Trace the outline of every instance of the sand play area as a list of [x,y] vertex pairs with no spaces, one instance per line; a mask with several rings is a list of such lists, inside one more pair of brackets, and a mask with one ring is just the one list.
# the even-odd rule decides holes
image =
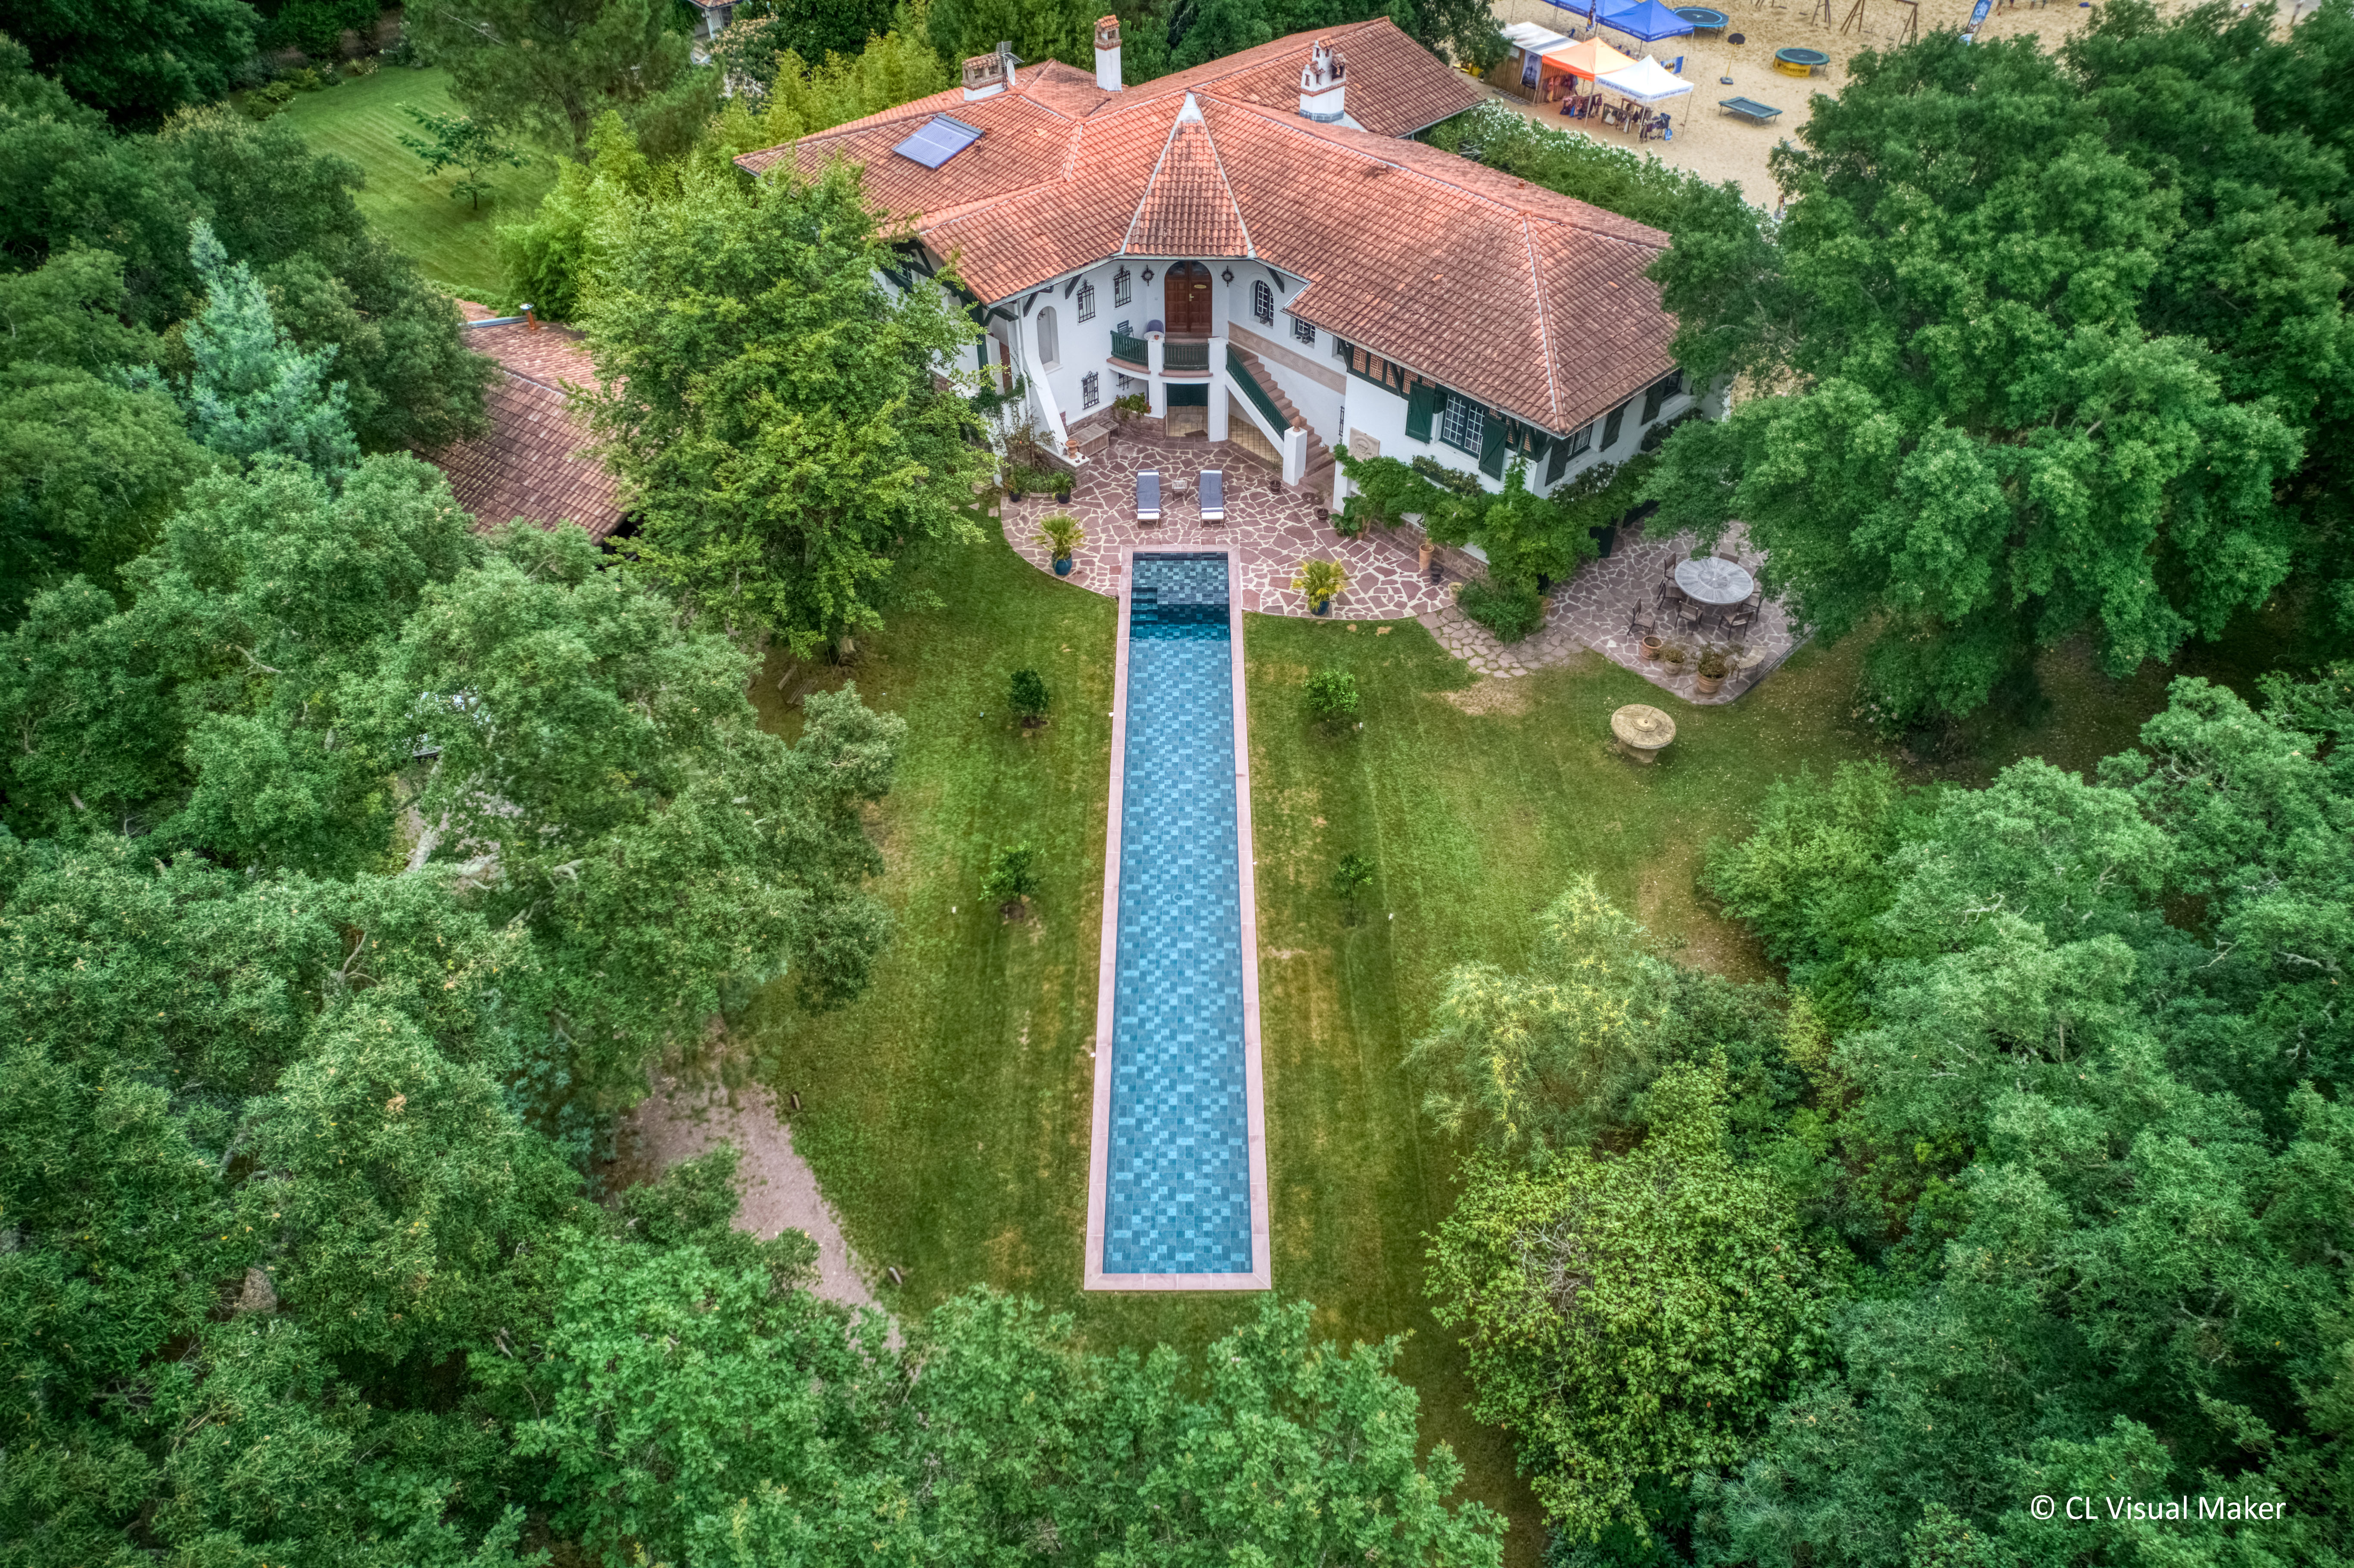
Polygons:
[[[1673,140],[1637,141],[1636,134],[1560,119],[1555,105],[1529,105],[1497,89],[1486,88],[1492,97],[1544,123],[1653,154],[1714,182],[1735,181],[1751,203],[1771,208],[1779,200],[1766,166],[1771,149],[1807,122],[1812,94],[1836,94],[1848,79],[1847,61],[1854,54],[1895,47],[1914,9],[1889,0],[1864,0],[1861,15],[1843,32],[1856,0],[1828,0],[1829,22],[1823,5],[1796,0],[1697,0],[1728,15],[1731,22],[1720,34],[1696,34],[1645,45],[1603,28],[1602,38],[1638,58],[1647,51],[1670,64],[1679,54],[1686,58],[1681,75],[1695,90],[1673,113]],[[1988,39],[2036,33],[2053,48],[2069,31],[2085,26],[2094,12],[2070,0],[2004,5],[1999,0],[1979,33]],[[1494,0],[1499,26],[1526,21],[1561,34],[1582,33],[1583,10],[1571,14],[1541,0]],[[1920,0],[1919,30],[1958,32],[1967,24],[1973,0]],[[1810,80],[1782,74],[1774,69],[1774,51],[1793,46],[1818,49],[1832,58]],[[1741,95],[1785,111],[1768,124],[1750,124],[1721,112],[1717,101]],[[1736,47],[1727,40],[1737,33],[1745,40]]]

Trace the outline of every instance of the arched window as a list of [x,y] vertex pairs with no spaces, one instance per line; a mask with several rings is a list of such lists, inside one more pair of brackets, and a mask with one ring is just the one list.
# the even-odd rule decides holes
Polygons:
[[1257,321],[1264,324],[1273,324],[1275,307],[1274,293],[1270,285],[1263,281],[1254,281],[1251,291],[1252,314]]
[[1059,363],[1059,350],[1056,317],[1054,308],[1049,307],[1040,310],[1036,326],[1036,346],[1039,360],[1044,366],[1054,369]]

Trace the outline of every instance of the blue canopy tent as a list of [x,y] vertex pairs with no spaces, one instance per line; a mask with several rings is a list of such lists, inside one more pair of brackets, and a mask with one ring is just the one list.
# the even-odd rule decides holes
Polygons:
[[1613,8],[1606,6],[1598,19],[1599,26],[1649,42],[1690,35],[1694,31],[1693,25],[1657,0],[1635,0],[1634,4]]

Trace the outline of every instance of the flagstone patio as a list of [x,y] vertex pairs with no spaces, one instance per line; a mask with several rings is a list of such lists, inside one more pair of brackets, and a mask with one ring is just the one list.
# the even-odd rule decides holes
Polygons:
[[[1695,694],[1696,657],[1705,642],[1727,647],[1734,639],[1724,633],[1668,640],[1688,652],[1681,665],[1646,660],[1628,621],[1636,603],[1651,606],[1669,551],[1688,555],[1696,543],[1691,532],[1655,537],[1623,530],[1611,557],[1589,563],[1548,598],[1544,627],[1518,643],[1505,644],[1456,607],[1458,579],[1432,583],[1416,569],[1416,551],[1406,539],[1378,529],[1347,539],[1326,524],[1320,498],[1276,482],[1270,469],[1233,444],[1121,437],[1081,471],[1068,504],[1037,495],[1005,502],[1000,511],[1004,537],[1030,563],[1051,572],[1049,548],[1034,538],[1039,520],[1058,510],[1076,516],[1086,535],[1067,581],[1116,598],[1119,566],[1129,546],[1184,550],[1224,548],[1235,553],[1244,610],[1294,616],[1310,614],[1305,599],[1288,587],[1300,561],[1315,556],[1342,561],[1351,585],[1332,604],[1331,615],[1346,620],[1419,619],[1442,646],[1484,677],[1511,678],[1565,662],[1589,648],[1690,704],[1711,705],[1733,702],[1770,673],[1797,645],[1787,617],[1779,602],[1765,600],[1754,624],[1739,632],[1735,667],[1714,694]],[[1141,525],[1133,518],[1136,474],[1159,468],[1163,482],[1162,522]],[[1224,469],[1226,521],[1205,524],[1200,517],[1196,476],[1204,468]],[[1754,574],[1764,560],[1736,523],[1716,548],[1733,554]]]
[[[1248,612],[1308,615],[1307,603],[1289,585],[1302,559],[1338,558],[1346,570],[1350,588],[1333,601],[1331,615],[1350,620],[1393,620],[1443,609],[1452,602],[1447,585],[1428,583],[1416,570],[1416,552],[1386,538],[1343,538],[1325,524],[1320,500],[1294,487],[1282,487],[1269,469],[1232,443],[1175,440],[1163,442],[1116,436],[1111,450],[1082,469],[1068,505],[1038,495],[1006,502],[1002,510],[1002,532],[1015,549],[1034,565],[1052,570],[1049,550],[1033,539],[1039,519],[1059,510],[1076,516],[1086,533],[1068,580],[1109,597],[1118,595],[1116,571],[1129,546],[1183,551],[1223,547],[1235,554],[1242,608]],[[1135,479],[1140,470],[1156,468],[1163,478],[1162,522],[1140,525],[1134,519]],[[1196,490],[1198,472],[1204,468],[1224,470],[1225,522],[1203,524]]]

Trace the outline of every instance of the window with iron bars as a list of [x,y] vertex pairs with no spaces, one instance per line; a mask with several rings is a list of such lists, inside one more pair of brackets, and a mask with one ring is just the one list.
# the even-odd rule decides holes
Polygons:
[[1313,325],[1299,318],[1294,316],[1291,320],[1291,332],[1295,340],[1304,344],[1313,345],[1317,339],[1317,330]]
[[1251,290],[1252,312],[1254,319],[1263,324],[1272,324],[1274,318],[1274,294],[1271,286],[1264,281],[1254,281]]
[[1119,305],[1131,302],[1131,274],[1124,266],[1116,270],[1112,279],[1114,302]]
[[1076,314],[1079,321],[1087,321],[1094,319],[1096,312],[1096,291],[1092,282],[1084,282],[1076,291]]

